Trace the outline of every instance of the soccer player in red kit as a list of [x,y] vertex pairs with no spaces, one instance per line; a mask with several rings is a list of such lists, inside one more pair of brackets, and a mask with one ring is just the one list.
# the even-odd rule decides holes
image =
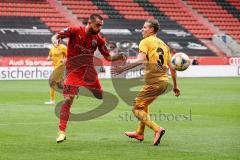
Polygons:
[[101,37],[99,33],[103,25],[103,18],[98,14],[93,14],[89,17],[87,27],[77,26],[79,27],[71,26],[58,33],[57,35],[53,36],[52,41],[60,42],[60,40],[65,38],[69,38],[67,49],[66,70],[66,75],[64,81],[63,93],[64,97],[64,102],[61,109],[60,114],[59,132],[56,140],[58,143],[66,140],[66,135],[65,131],[69,117],[70,113],[70,108],[73,102],[75,95],[77,95],[79,87],[84,87],[90,90],[97,99],[102,99],[102,88],[100,84],[96,70],[95,71],[93,61],[94,53],[97,48],[106,60],[111,61],[122,60],[126,60],[126,56],[122,54],[118,54],[111,56],[105,44],[105,40]]

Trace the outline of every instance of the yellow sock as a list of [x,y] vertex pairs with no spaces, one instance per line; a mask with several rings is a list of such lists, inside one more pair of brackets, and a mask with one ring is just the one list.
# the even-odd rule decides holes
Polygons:
[[50,99],[51,101],[55,101],[55,90],[51,88],[50,91]]
[[137,134],[143,135],[144,133],[145,128],[145,124],[144,123],[140,121],[138,127],[136,131]]
[[158,125],[154,122],[150,120],[150,116],[144,111],[140,109],[135,109],[133,112],[136,117],[144,124],[153,130],[155,131],[153,132],[155,132],[159,131],[160,127],[159,125]]
[[[144,133],[145,128],[145,124],[144,123],[140,121],[138,126],[136,132],[137,133],[141,135],[145,134]],[[145,107],[144,110],[147,114],[149,112],[148,107]]]

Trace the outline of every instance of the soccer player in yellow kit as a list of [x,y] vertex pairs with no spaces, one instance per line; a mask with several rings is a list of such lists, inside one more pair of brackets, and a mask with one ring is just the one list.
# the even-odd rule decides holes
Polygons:
[[154,131],[153,145],[159,145],[161,138],[165,132],[165,129],[160,126],[150,119],[148,112],[148,107],[157,97],[165,92],[168,86],[168,80],[167,69],[170,68],[171,75],[173,82],[173,91],[176,97],[180,95],[180,90],[177,85],[176,76],[176,71],[172,68],[171,63],[171,59],[170,50],[168,46],[161,40],[156,36],[160,26],[157,20],[147,20],[144,24],[142,31],[143,39],[139,45],[139,53],[136,59],[131,59],[127,60],[127,64],[124,66],[118,66],[112,69],[112,74],[119,74],[125,71],[135,67],[143,63],[145,64],[144,78],[145,84],[136,98],[133,106],[132,110],[134,114],[140,121],[136,131],[132,132],[125,132],[125,136],[126,135],[131,138],[134,138],[141,141],[144,140],[144,130],[146,126]]
[[[53,43],[51,47],[49,52],[49,56],[47,58],[48,61],[52,61],[52,63],[54,70],[58,68],[58,67],[62,67],[64,64],[64,59],[66,58],[67,54],[67,47],[65,45],[57,43]],[[47,104],[55,104],[55,94],[56,94],[55,90],[51,87],[50,92],[50,101],[44,103]]]

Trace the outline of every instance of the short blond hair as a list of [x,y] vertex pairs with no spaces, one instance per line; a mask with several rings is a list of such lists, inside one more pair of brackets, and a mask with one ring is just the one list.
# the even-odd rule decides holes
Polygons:
[[160,24],[159,24],[158,20],[154,19],[149,19],[145,21],[145,23],[149,23],[151,28],[152,26],[154,29],[154,33],[157,33],[160,28]]

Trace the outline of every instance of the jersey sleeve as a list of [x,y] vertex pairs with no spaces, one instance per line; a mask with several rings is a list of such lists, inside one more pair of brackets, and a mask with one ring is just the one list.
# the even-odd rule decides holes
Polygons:
[[66,28],[65,28],[57,34],[61,37],[58,38],[64,38],[69,37],[75,33],[76,33],[78,29],[79,28],[74,26],[70,26]]
[[140,43],[139,46],[139,52],[146,54],[147,54],[149,49],[148,48],[147,41],[143,39]]
[[98,48],[101,54],[105,57],[106,57],[110,56],[110,52],[107,47],[106,44],[105,40],[101,37],[99,35],[98,42]]

